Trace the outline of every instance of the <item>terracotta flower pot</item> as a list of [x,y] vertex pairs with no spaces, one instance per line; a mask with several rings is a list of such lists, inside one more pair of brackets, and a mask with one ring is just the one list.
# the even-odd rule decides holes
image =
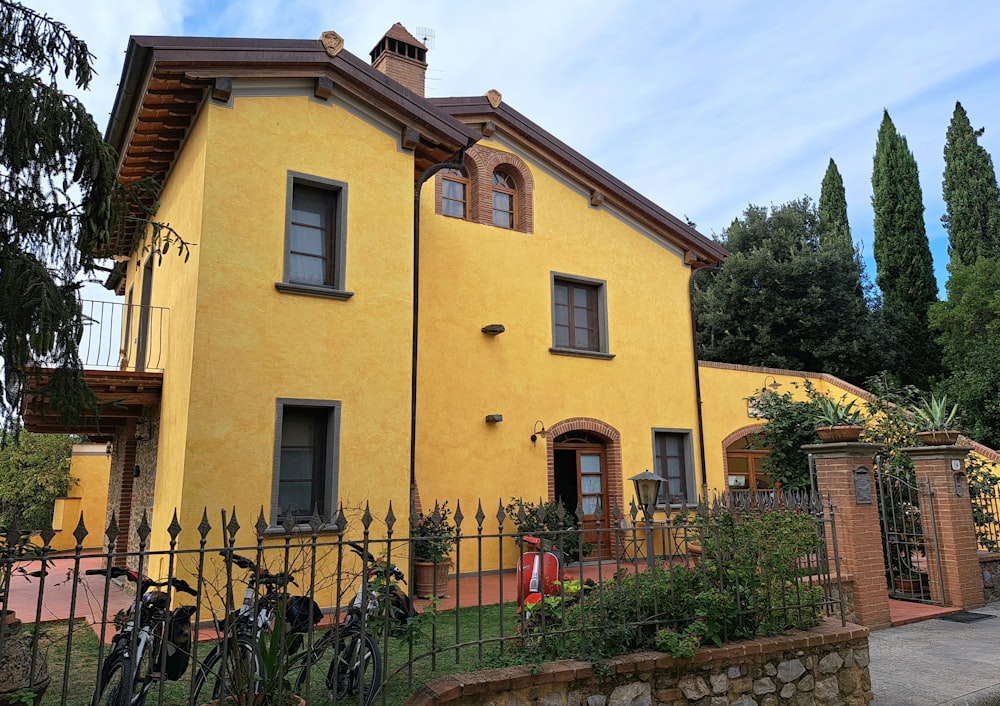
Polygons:
[[961,433],[954,430],[936,430],[934,431],[925,431],[917,432],[917,438],[924,446],[946,446],[955,445]]
[[414,591],[417,596],[425,598],[436,597],[443,597],[447,594],[448,576],[451,565],[450,561],[434,562],[414,561]]
[[825,443],[850,442],[857,442],[863,430],[863,426],[845,425],[838,425],[836,426],[825,426],[817,427],[816,431],[821,440]]

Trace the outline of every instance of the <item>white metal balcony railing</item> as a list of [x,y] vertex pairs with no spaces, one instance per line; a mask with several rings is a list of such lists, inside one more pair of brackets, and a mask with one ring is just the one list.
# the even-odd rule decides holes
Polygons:
[[79,341],[79,353],[84,369],[114,370],[136,372],[163,372],[168,308],[92,300],[82,300],[84,326],[82,335]]

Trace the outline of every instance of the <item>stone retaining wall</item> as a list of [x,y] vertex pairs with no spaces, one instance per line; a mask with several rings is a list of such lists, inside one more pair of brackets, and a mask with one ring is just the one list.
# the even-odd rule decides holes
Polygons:
[[816,629],[776,638],[765,638],[702,649],[691,659],[678,659],[659,652],[645,652],[608,659],[605,666],[579,661],[564,661],[445,676],[431,682],[407,699],[407,706],[435,706],[445,704],[462,706],[722,706],[864,706],[872,700],[867,628],[830,620]]

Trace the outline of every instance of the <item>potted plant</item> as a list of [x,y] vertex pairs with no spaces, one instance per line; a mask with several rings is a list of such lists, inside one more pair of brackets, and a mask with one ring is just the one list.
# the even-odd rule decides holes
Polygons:
[[[7,605],[11,582],[14,575],[42,576],[49,561],[43,555],[43,549],[30,540],[34,533],[19,531],[0,523],[0,704],[12,703],[19,699],[34,698],[34,704],[39,702],[50,681],[46,661],[42,655],[33,655],[36,645],[34,636],[27,632],[21,633],[21,622]],[[28,570],[32,564],[38,564],[41,568],[32,572]]]
[[429,514],[421,513],[411,528],[411,542],[414,564],[414,592],[421,597],[442,597],[446,594],[448,573],[451,566],[450,555],[458,535],[446,500],[443,504],[436,504],[433,512]]
[[863,430],[864,416],[860,409],[855,408],[855,400],[846,401],[846,395],[837,400],[827,397],[819,397],[816,401],[816,408],[814,420],[816,425],[816,431],[822,442],[853,442],[858,440]]
[[291,633],[282,609],[276,613],[273,629],[261,633],[259,640],[260,653],[259,674],[251,659],[243,653],[231,657],[226,666],[225,682],[221,689],[225,693],[205,706],[305,706],[305,700],[294,692],[292,673],[303,668],[304,653],[296,652],[296,646],[301,644],[301,637]]
[[957,441],[960,434],[954,423],[958,413],[958,404],[949,407],[946,395],[938,396],[932,394],[929,398],[922,398],[916,403],[910,406],[908,410],[910,414],[909,419],[918,438],[924,445],[936,446],[945,445],[954,445]]

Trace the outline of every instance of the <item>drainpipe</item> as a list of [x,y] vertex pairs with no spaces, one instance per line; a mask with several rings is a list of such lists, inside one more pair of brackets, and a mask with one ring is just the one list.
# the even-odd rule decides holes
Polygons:
[[[452,161],[435,164],[424,171],[415,184],[414,195],[413,234],[413,286],[411,365],[411,398],[409,468],[410,492],[410,517],[414,516],[417,485],[415,474],[417,388],[418,345],[420,249],[420,215],[421,193],[423,185],[438,172],[445,169],[462,169],[464,165],[465,146],[451,158]],[[409,573],[412,577],[412,556],[410,560]]]
[[694,373],[696,400],[700,464],[703,498],[706,504],[708,503],[708,489],[707,466],[705,453],[705,439],[703,427],[703,402],[701,393],[700,372],[698,354],[696,314],[694,300],[694,286],[696,274],[706,271],[718,271],[721,267],[721,263],[692,269],[689,280],[689,299],[691,322],[691,331],[693,347]]

